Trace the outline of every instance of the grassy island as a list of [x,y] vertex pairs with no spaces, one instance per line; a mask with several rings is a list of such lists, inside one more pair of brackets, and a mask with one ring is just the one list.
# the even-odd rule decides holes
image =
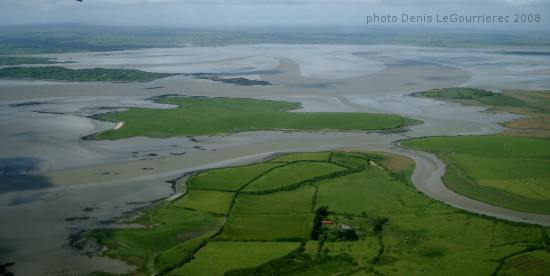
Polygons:
[[41,57],[21,56],[0,56],[0,66],[11,66],[15,65],[32,64],[53,64],[62,63],[60,62],[59,62],[54,59]]
[[364,113],[314,112],[289,112],[300,108],[300,103],[263,100],[228,98],[182,97],[157,99],[159,103],[177,105],[175,109],[160,109],[132,108],[127,111],[103,114],[98,116],[99,119],[118,122],[124,122],[124,126],[115,130],[111,130],[95,135],[96,139],[120,139],[138,136],[155,137],[164,137],[227,134],[238,132],[261,130],[293,130],[314,131],[325,130],[348,131],[358,131],[379,130],[400,128],[414,122],[413,121],[396,115]]
[[79,82],[96,81],[119,82],[139,82],[150,81],[175,75],[176,74],[146,72],[137,70],[125,69],[106,69],[102,68],[84,69],[72,69],[55,66],[45,66],[43,67],[12,67],[0,68],[0,78],[25,79],[55,80],[60,81],[72,81]]
[[[416,191],[410,183],[410,175],[414,166],[413,161],[396,155],[355,152],[321,152],[287,155],[258,164],[210,170],[193,175],[177,185],[188,184],[187,195],[170,202],[163,202],[145,211],[135,222],[146,226],[141,228],[94,230],[87,237],[106,247],[105,255],[123,260],[139,268],[132,275],[434,275],[507,275],[523,271],[550,271],[548,229],[482,217],[453,208],[431,199]],[[331,169],[319,170],[321,165]]]

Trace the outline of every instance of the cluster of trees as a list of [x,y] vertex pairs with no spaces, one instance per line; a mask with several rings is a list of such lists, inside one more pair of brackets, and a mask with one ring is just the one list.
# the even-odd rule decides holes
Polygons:
[[319,240],[319,238],[322,233],[322,221],[325,220],[329,213],[328,208],[327,206],[320,206],[315,212],[313,227],[311,232],[310,237],[313,240]]

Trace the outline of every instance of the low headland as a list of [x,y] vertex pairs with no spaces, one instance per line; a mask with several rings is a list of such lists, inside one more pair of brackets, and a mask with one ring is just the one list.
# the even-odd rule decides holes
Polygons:
[[96,242],[105,248],[104,255],[120,259],[136,266],[135,275],[157,274],[176,275],[292,275],[344,274],[349,275],[392,274],[453,275],[465,273],[480,275],[504,275],[518,271],[540,271],[548,269],[549,229],[484,217],[456,209],[429,198],[416,191],[409,178],[415,166],[412,160],[393,154],[336,151],[332,152],[300,153],[279,156],[261,163],[204,171],[184,178],[175,185],[187,185],[187,194],[172,201],[164,201],[145,211],[131,223],[140,223],[143,228],[113,229],[101,229],[90,232],[87,236],[89,242]]
[[124,122],[124,126],[115,130],[109,130],[90,137],[96,139],[107,139],[111,140],[142,136],[160,138],[179,136],[214,135],[229,134],[239,132],[265,130],[312,131],[361,131],[397,129],[419,122],[396,115],[350,112],[289,112],[297,110],[302,106],[298,103],[290,102],[235,98],[179,97],[162,97],[154,100],[158,103],[176,105],[175,109],[163,109],[131,108],[126,111],[101,114],[95,117],[98,119],[115,122]]

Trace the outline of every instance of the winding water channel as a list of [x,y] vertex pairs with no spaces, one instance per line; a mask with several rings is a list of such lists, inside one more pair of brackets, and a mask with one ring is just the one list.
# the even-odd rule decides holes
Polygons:
[[[93,66],[121,67],[164,72],[186,72],[222,70],[272,82],[270,87],[243,87],[180,76],[144,83],[70,83],[0,80],[0,156],[2,168],[5,172],[0,190],[0,257],[3,262],[14,261],[16,265],[13,270],[17,275],[58,274],[69,273],[82,274],[97,270],[124,272],[129,267],[116,260],[85,256],[67,246],[67,237],[86,229],[115,226],[112,219],[171,196],[174,192],[169,181],[196,170],[257,162],[277,153],[347,149],[389,152],[406,156],[417,162],[412,177],[415,187],[427,196],[467,211],[508,220],[550,226],[550,216],[523,212],[497,207],[467,198],[448,189],[441,181],[446,166],[432,154],[397,146],[398,141],[413,137],[441,135],[476,135],[497,133],[505,129],[499,124],[517,117],[511,114],[486,112],[484,108],[460,105],[406,96],[413,91],[466,84],[497,89],[519,82],[509,79],[510,72],[500,67],[471,69],[478,63],[504,58],[473,49],[465,50],[415,47],[278,45],[261,45],[176,49],[161,51],[157,49],[108,53],[81,53],[60,55],[64,59],[75,61],[69,65],[78,68]],[[398,132],[292,132],[270,131],[247,132],[221,136],[185,137],[158,139],[140,137],[115,141],[84,141],[81,137],[116,126],[116,124],[96,121],[87,117],[93,114],[128,107],[172,108],[150,102],[149,97],[166,94],[238,97],[296,101],[303,103],[303,111],[376,112],[393,113],[423,121],[423,123]],[[518,78],[524,75],[532,79],[531,69],[550,68],[550,58],[505,57],[519,73],[513,73]],[[548,76],[541,76],[532,85],[547,86]],[[218,52],[219,59],[207,58],[212,52]],[[178,56],[200,60],[179,61]],[[172,58],[170,65],[161,63]]]

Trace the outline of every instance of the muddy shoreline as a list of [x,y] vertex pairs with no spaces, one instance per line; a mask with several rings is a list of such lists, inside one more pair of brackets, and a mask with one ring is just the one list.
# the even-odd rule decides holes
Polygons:
[[[509,86],[508,73],[498,68],[473,68],[476,64],[500,57],[474,49],[462,54],[457,49],[425,48],[420,47],[260,45],[255,47],[247,46],[177,49],[165,54],[193,59],[165,65],[147,55],[159,50],[112,53],[106,57],[101,53],[81,53],[69,54],[75,62],[66,66],[82,68],[98,65],[102,67],[120,67],[165,72],[176,69],[180,72],[232,72],[235,77],[259,71],[257,78],[273,84],[264,86],[241,86],[194,79],[188,76],[177,76],[145,83],[90,83],[8,82],[0,79],[0,122],[2,145],[0,157],[6,159],[22,157],[41,160],[32,175],[41,178],[46,184],[44,188],[0,193],[0,263],[17,262],[9,268],[17,275],[58,274],[84,274],[96,270],[123,272],[131,268],[120,262],[104,258],[89,258],[65,246],[68,236],[75,231],[106,227],[112,219],[177,193],[169,182],[193,171],[257,162],[271,155],[284,152],[332,150],[342,148],[375,151],[387,151],[411,157],[418,163],[413,178],[416,188],[429,196],[465,210],[509,220],[550,225],[548,216],[531,215],[486,205],[460,196],[445,188],[440,178],[445,168],[436,157],[394,146],[397,141],[413,137],[444,135],[472,135],[497,133],[506,129],[499,124],[517,117],[506,113],[487,113],[483,108],[405,96],[420,90],[469,84],[487,88],[494,83]],[[302,102],[304,111],[393,113],[423,121],[424,124],[411,126],[404,132],[335,133],[327,132],[316,133],[273,131],[245,132],[222,136],[180,137],[161,139],[139,137],[114,141],[81,140],[84,136],[115,127],[113,123],[97,121],[87,117],[96,113],[131,107],[170,108],[147,100],[165,94],[196,96],[239,97]],[[550,58],[507,57],[507,61],[519,68],[528,64],[550,69]],[[549,78],[543,76],[532,83],[533,87],[545,85]],[[533,79],[526,73],[517,75],[512,81]],[[19,105],[23,102],[41,102],[36,105]],[[84,216],[90,217],[85,220],[66,220]],[[481,82],[485,77],[491,85],[486,86]],[[463,59],[463,55],[472,55],[474,59]],[[370,53],[358,56],[357,51]]]

